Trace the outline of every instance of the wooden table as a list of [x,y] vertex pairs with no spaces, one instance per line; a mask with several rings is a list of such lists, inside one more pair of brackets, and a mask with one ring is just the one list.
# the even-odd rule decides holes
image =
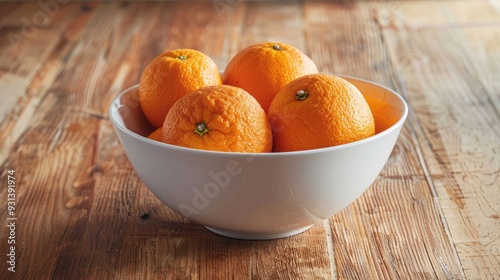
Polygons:
[[[235,0],[218,0],[199,2],[75,2],[49,0],[45,1],[0,2],[0,165],[0,263],[2,279],[391,279],[500,279],[500,1],[466,1],[286,2],[247,2]],[[237,51],[249,44],[273,40],[291,43],[309,55],[322,71],[355,76],[371,80],[395,89],[409,104],[410,114],[391,156],[381,174],[365,193],[349,207],[300,235],[271,241],[243,241],[221,237],[183,218],[159,202],[138,177],[126,157],[107,115],[107,107],[119,92],[137,83],[144,66],[163,50],[177,48],[193,48],[206,52],[222,69]]]

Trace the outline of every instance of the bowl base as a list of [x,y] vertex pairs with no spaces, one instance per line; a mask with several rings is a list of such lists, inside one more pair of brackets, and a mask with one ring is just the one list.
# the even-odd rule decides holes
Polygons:
[[313,226],[311,225],[297,229],[285,232],[265,234],[253,233],[248,233],[233,231],[224,230],[210,227],[206,226],[204,227],[212,232],[222,236],[238,239],[249,240],[267,240],[283,238],[288,237],[299,234],[307,230]]

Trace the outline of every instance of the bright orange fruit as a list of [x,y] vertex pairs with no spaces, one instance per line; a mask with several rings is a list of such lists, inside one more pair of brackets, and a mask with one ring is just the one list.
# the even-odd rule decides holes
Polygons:
[[278,152],[295,151],[321,148],[343,144],[363,139],[375,134],[375,125],[373,116],[367,103],[360,91],[352,84],[337,76],[326,74],[313,74],[296,79],[284,87],[276,96],[270,106],[268,115],[273,131],[274,151]]
[[313,61],[298,49],[288,44],[280,42],[267,42],[259,44],[252,45],[238,52],[230,61],[227,66],[223,75],[223,83],[225,84],[243,88],[258,100],[264,110],[267,111],[272,100],[279,90],[288,83],[297,78],[309,74],[318,73],[317,67]]
[[139,101],[144,114],[150,123],[157,128],[162,126],[166,115],[168,111],[171,107],[181,96],[205,86],[222,84],[222,80],[218,68],[213,60],[202,52],[191,49],[178,49],[164,52],[147,65],[142,74],[140,79],[139,92]]
[[146,137],[149,138],[149,139],[161,142],[163,142],[162,129],[162,127],[156,129]]
[[172,107],[166,117],[163,126],[163,141],[170,144],[197,149],[233,152],[272,152],[272,132],[266,114],[255,98],[241,88],[223,85],[205,87],[181,97]]

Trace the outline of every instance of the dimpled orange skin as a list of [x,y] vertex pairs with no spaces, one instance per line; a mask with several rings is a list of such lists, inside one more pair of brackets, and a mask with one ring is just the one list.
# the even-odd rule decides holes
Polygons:
[[[176,102],[167,115],[163,127],[163,142],[174,145],[197,149],[230,152],[246,152],[259,153],[272,151],[272,136],[271,127],[265,113],[256,100],[248,93],[242,89],[225,85],[206,87],[185,95]],[[207,132],[195,131],[201,122],[207,127]]]
[[[360,91],[354,85],[339,77],[327,74],[313,74],[296,79],[283,88],[276,96],[269,109],[268,115],[273,131],[274,151],[279,152],[308,150],[339,145],[367,138],[375,134],[375,125],[373,116],[367,103]],[[307,95],[302,101],[296,98],[298,91],[307,91]]]
[[156,127],[161,127],[168,111],[171,107],[181,96],[205,86],[222,84],[222,79],[218,67],[212,59],[203,53],[196,50],[188,49],[178,49],[164,52],[147,65],[142,74],[140,79],[139,92],[139,101],[144,114],[149,122]]
[[[270,104],[274,97],[280,89],[288,83],[297,78],[304,75],[318,73],[317,67],[313,61],[298,49],[288,44],[280,42],[268,42],[259,44],[252,45],[240,51],[231,59],[226,68],[223,75],[223,83],[225,84],[243,88],[258,100],[264,110],[267,112]],[[277,45],[280,50],[275,50]]]

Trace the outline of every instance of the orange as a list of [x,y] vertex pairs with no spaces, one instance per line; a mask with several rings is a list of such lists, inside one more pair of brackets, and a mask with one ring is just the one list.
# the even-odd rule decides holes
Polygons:
[[163,142],[162,131],[162,127],[156,129],[146,137],[149,138],[149,139],[161,142]]
[[368,104],[359,90],[349,82],[337,76],[326,74],[313,74],[296,79],[284,87],[276,96],[270,106],[268,115],[273,131],[274,146],[273,150],[277,152],[307,150],[344,144],[366,138],[375,134],[375,125],[373,116]]
[[229,62],[223,75],[223,83],[229,85],[236,86],[244,89],[256,98],[266,112],[272,100],[279,90],[288,83],[297,78],[309,74],[318,73],[317,67],[313,61],[298,49],[290,45],[279,42],[268,42],[259,44],[252,45],[238,52]]
[[163,126],[163,141],[170,144],[191,148],[207,150],[234,152],[272,152],[272,130],[266,115],[255,98],[241,88],[223,85],[205,87],[181,97],[172,107],[165,119]]
[[170,108],[181,96],[205,86],[221,84],[222,80],[218,68],[212,59],[200,51],[189,49],[178,49],[164,52],[148,64],[142,73],[140,80],[139,91],[139,101],[144,114],[149,122],[156,127],[161,127],[167,113]]

